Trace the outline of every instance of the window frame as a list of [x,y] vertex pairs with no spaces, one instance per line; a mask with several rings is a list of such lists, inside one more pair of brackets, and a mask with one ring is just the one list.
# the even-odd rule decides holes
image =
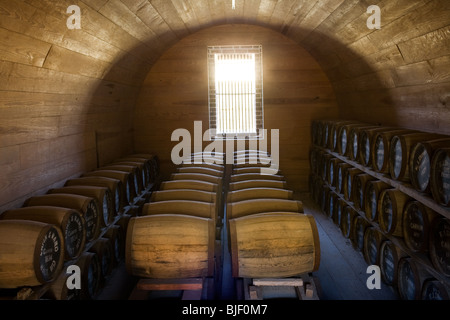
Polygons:
[[[223,140],[264,139],[264,116],[263,93],[263,66],[262,45],[226,45],[222,46],[207,46],[207,53],[208,79],[208,105],[209,121],[210,135],[210,140]],[[256,87],[255,101],[256,133],[235,133],[219,134],[216,132],[217,124],[216,125],[217,119],[215,77],[215,54],[225,54],[229,53],[255,53],[255,83]]]

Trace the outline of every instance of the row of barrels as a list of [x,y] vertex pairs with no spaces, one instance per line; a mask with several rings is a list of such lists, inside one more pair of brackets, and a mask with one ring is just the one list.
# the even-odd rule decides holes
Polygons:
[[169,279],[207,277],[213,277],[216,269],[216,239],[220,237],[221,218],[223,217],[222,202],[222,183],[226,169],[223,164],[207,163],[195,164],[192,160],[199,154],[192,154],[190,158],[183,161],[171,175],[169,179],[160,183],[159,189],[153,192],[148,202],[144,204],[141,214],[130,219],[127,233],[125,258],[127,272],[132,275],[144,278]]
[[450,206],[450,136],[397,127],[389,127],[353,121],[335,120],[317,120],[312,122],[312,140],[313,144],[337,153],[377,172],[388,175],[391,179],[409,184],[417,191],[428,194],[439,204],[443,206]]
[[[235,165],[216,164],[209,161],[197,164],[185,160],[171,176],[170,180],[162,182],[159,190],[153,193],[149,203],[145,204],[141,216],[131,218],[127,233],[126,256],[127,271],[134,275],[146,278],[163,278],[208,277],[214,275],[214,259],[219,253],[214,251],[214,240],[226,240],[214,235],[219,226],[225,227],[232,260],[232,276],[237,277],[286,277],[316,270],[320,260],[319,238],[313,217],[302,214],[302,203],[292,199],[293,192],[286,188],[286,182],[281,175],[261,175],[261,166],[255,163],[263,157],[255,152],[235,152],[234,159]],[[219,204],[220,209],[214,208]]]
[[[245,164],[243,160],[241,164],[233,164],[227,196],[226,212],[229,240],[229,247],[232,263],[232,276],[246,278],[276,278],[293,277],[315,271],[319,268],[320,260],[320,244],[317,227],[314,218],[310,215],[303,213],[303,202],[294,199],[293,191],[288,188],[285,178],[280,171],[276,174],[261,174],[261,165]],[[236,155],[236,160],[247,155]]]
[[[321,208],[334,223],[338,226],[345,237],[350,239],[354,247],[363,253],[364,258],[369,265],[379,265],[384,282],[389,285],[396,287],[402,299],[428,299],[432,288],[436,298],[447,299],[448,294],[444,285],[427,272],[428,269],[423,267],[424,262],[431,267],[435,268],[444,278],[449,276],[449,234],[450,226],[448,220],[406,195],[384,183],[350,166],[346,166],[340,170],[336,170],[336,179],[330,179],[330,175],[312,173],[310,187],[314,201],[320,204]],[[397,275],[402,269],[397,268],[398,264],[413,270],[407,274]],[[410,253],[421,258],[419,262],[414,258],[410,257]],[[330,158],[328,162],[328,169],[333,162],[334,158]],[[403,263],[399,264],[401,258],[405,258]],[[422,296],[422,288],[427,294]],[[390,240],[395,239],[395,244]],[[421,272],[420,277],[416,272]]]
[[[145,192],[148,185],[155,179],[158,169],[158,160],[154,155],[136,154],[116,160],[110,164],[66,181],[63,187],[48,190],[47,194],[29,197],[21,207],[3,212],[0,217],[0,288],[16,290],[25,287],[31,287],[49,284],[44,294],[49,299],[67,299],[71,298],[92,299],[97,293],[114,266],[123,258],[126,226],[131,210],[128,210],[136,198]],[[80,268],[83,290],[73,290],[69,292],[65,280],[69,275],[62,269],[71,265],[76,265]]]

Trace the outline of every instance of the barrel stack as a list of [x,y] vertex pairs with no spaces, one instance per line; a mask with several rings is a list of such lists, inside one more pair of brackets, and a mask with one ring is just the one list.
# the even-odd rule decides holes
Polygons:
[[[367,263],[380,265],[383,281],[397,290],[401,299],[429,299],[447,297],[450,286],[448,267],[450,254],[449,221],[448,207],[450,198],[448,172],[450,172],[450,136],[402,128],[361,123],[337,119],[338,120],[315,120],[313,126],[317,137],[312,138],[313,147],[310,152],[311,162],[311,173],[310,182],[312,198],[320,205],[326,215],[336,221],[336,213],[341,212],[341,218],[338,224],[344,236],[350,238],[354,247],[362,252]],[[327,133],[318,131],[331,126],[332,143],[319,140]],[[337,167],[336,179],[330,179],[330,174]],[[342,204],[339,212],[336,202]],[[334,164],[328,166],[323,163]]]
[[[113,270],[124,258],[124,250],[127,221],[142,209],[135,209],[148,197],[159,175],[158,157],[150,154],[134,154],[118,160],[112,164],[86,172],[77,177],[64,181],[63,186],[49,189],[46,194],[30,196],[20,208],[11,209],[0,214],[0,244],[2,255],[0,262],[0,289],[9,289],[9,294],[16,294],[23,299],[49,299],[54,300],[97,299]],[[81,273],[81,289],[67,287],[67,279],[72,273],[72,266],[79,266]],[[23,290],[33,286],[33,290]],[[133,191],[126,194],[127,189]],[[127,182],[134,183],[127,186]]]

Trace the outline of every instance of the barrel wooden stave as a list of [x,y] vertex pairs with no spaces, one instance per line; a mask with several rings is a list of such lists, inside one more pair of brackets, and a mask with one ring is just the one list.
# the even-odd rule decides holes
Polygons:
[[433,199],[439,204],[443,206],[450,207],[450,148],[444,148],[436,151],[432,159],[431,172],[430,183]]
[[300,213],[303,212],[303,206],[302,202],[297,200],[275,199],[266,199],[262,198],[258,199],[245,200],[237,202],[227,204],[227,215],[228,219],[232,219],[255,214],[267,212],[281,211],[286,212],[296,212]]
[[293,200],[293,191],[288,189],[276,188],[269,188],[257,187],[255,188],[249,188],[233,191],[227,192],[227,202],[235,202],[240,201],[260,198],[273,199],[282,199]]
[[112,193],[113,197],[114,209],[115,214],[116,214],[122,211],[125,204],[123,196],[124,192],[123,188],[123,184],[120,180],[111,178],[103,177],[81,177],[79,178],[75,178],[67,180],[65,184],[66,187],[75,186],[90,186],[105,187],[110,189]]
[[217,217],[216,204],[207,202],[188,200],[167,200],[163,201],[152,202],[144,204],[142,212],[142,216],[150,215],[169,214],[173,214],[192,215],[197,217],[208,218],[212,219],[213,221],[217,221]]
[[412,148],[415,143],[428,140],[438,138],[443,136],[424,132],[416,132],[418,133],[413,133],[398,135],[393,136],[390,143],[389,156],[389,172],[392,179],[400,181],[410,182],[410,168],[409,170],[410,153]]
[[379,264],[382,278],[385,283],[391,286],[396,287],[398,283],[398,267],[399,261],[407,255],[402,249],[389,240],[384,240],[380,247]]
[[99,206],[100,214],[102,218],[101,220],[102,226],[107,226],[111,223],[114,218],[114,197],[110,189],[106,187],[88,186],[66,186],[68,187],[56,188],[48,190],[47,194],[75,194],[89,197],[97,199]]
[[126,239],[126,268],[129,273],[135,276],[149,278],[188,278],[213,276],[214,270],[214,258],[215,230],[212,220],[198,217],[181,215],[153,215],[131,218],[128,227]]
[[429,247],[429,232],[431,228],[431,224],[437,215],[433,210],[427,207],[418,201],[413,200],[406,203],[404,208],[402,225],[403,229],[403,236],[406,246],[413,252],[427,252]]
[[98,202],[95,198],[87,197],[81,195],[69,194],[45,194],[47,195],[34,196],[27,199],[23,205],[27,207],[32,206],[54,206],[74,209],[79,211],[82,215],[86,224],[86,241],[91,241],[97,238],[101,230],[101,217],[99,213],[100,211]]
[[411,199],[408,195],[397,189],[386,189],[381,192],[380,197],[380,210],[378,215],[378,219],[381,230],[386,234],[399,237],[403,237],[402,219],[404,208],[407,202],[411,200]]
[[36,286],[51,282],[58,276],[62,269],[64,260],[64,249],[63,236],[61,230],[57,226],[50,224],[36,221],[24,220],[0,220],[0,250],[2,258],[0,261],[0,288],[18,288],[24,286]]
[[430,230],[429,250],[429,254],[432,264],[437,271],[441,273],[447,277],[450,277],[450,220],[442,216],[437,216],[432,222]]
[[0,220],[23,220],[36,221],[51,224],[57,226],[62,232],[62,238],[64,245],[64,259],[69,260],[77,258],[82,252],[85,246],[86,238],[86,231],[85,220],[79,211],[73,209],[60,207],[48,206],[32,206],[14,209],[3,212],[0,216]]
[[255,180],[248,180],[230,183],[228,187],[229,192],[230,191],[234,191],[249,188],[261,187],[280,188],[286,188],[287,186],[286,182],[285,181],[277,180],[257,179]]
[[310,272],[316,271],[320,263],[320,245],[318,233],[314,218],[310,215],[276,212],[268,214],[253,215],[230,220],[230,231],[232,266],[232,276],[250,278],[279,277],[289,277]]
[[415,143],[412,147],[409,160],[410,176],[410,180],[411,184],[417,191],[425,193],[431,193],[430,183],[431,177],[431,162],[436,151],[443,148],[450,148],[450,136],[449,138],[425,141]]
[[365,187],[364,194],[365,192],[364,201],[364,209],[365,215],[369,221],[378,222],[378,216],[380,204],[380,200],[379,202],[381,192],[387,189],[392,187],[385,182],[378,180],[372,180],[367,182]]

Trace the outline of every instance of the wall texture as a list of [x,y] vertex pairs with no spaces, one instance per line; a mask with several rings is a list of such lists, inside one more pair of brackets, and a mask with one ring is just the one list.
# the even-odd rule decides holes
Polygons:
[[[200,30],[224,24],[245,24],[262,26],[288,38],[310,53],[331,81],[341,117],[450,134],[450,1],[443,0],[236,0],[236,10],[231,10],[231,1],[223,0],[0,0],[0,211],[20,205],[28,196],[45,192],[50,187],[62,184],[66,179],[108,162],[133,150],[133,145],[145,147],[137,138],[134,109],[141,85],[154,64],[163,53],[168,54],[173,45]],[[67,7],[77,4],[81,10],[81,30],[69,30],[66,25]],[[366,28],[367,8],[377,4],[381,10],[381,30]],[[326,118],[329,114],[316,114],[317,118]],[[287,94],[294,90],[283,87]],[[285,164],[285,170],[293,171]]]
[[[167,50],[153,66],[143,83],[137,102],[134,121],[135,149],[139,152],[152,152],[159,155],[165,176],[174,171],[171,155],[172,148],[180,142],[170,140],[174,129],[183,128],[190,130],[193,145],[194,133],[194,121],[202,121],[203,132],[209,128],[208,105],[208,87],[207,46],[222,45],[263,45],[263,70],[264,126],[269,136],[267,140],[269,153],[273,142],[270,137],[271,129],[279,129],[280,168],[293,189],[306,191],[308,187],[310,132],[310,124],[312,119],[325,115],[336,118],[338,112],[332,87],[329,81],[313,57],[305,50],[281,34],[262,27],[245,25],[224,25],[205,29],[183,39]],[[204,141],[204,147],[210,143]],[[195,152],[192,144],[191,152]]]

